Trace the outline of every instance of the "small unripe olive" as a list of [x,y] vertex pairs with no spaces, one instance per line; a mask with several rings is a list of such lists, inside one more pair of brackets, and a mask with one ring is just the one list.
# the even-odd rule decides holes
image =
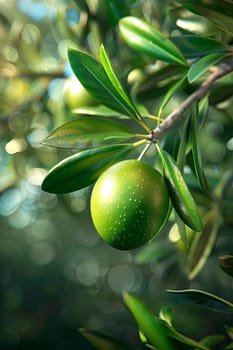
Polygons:
[[118,249],[127,250],[136,248],[146,243],[154,237],[164,222],[168,211],[169,202],[169,198],[166,186],[162,176],[159,172],[143,161],[135,160],[126,160],[115,164],[106,170],[98,179],[93,189],[90,206],[92,219],[96,229],[105,242]]

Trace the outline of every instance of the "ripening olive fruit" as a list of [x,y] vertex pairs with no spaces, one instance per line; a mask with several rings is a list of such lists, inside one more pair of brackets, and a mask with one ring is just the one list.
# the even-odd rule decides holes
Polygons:
[[79,79],[73,78],[68,78],[64,86],[64,98],[67,105],[71,110],[78,108],[90,106],[93,106],[97,104],[97,102],[88,92],[78,80]]
[[169,202],[169,198],[166,186],[162,176],[159,172],[143,161],[135,160],[127,160],[116,163],[106,170],[98,179],[93,189],[90,206],[92,219],[96,229],[105,242],[118,249],[127,250],[136,248],[144,244],[153,238],[159,231],[167,216]]

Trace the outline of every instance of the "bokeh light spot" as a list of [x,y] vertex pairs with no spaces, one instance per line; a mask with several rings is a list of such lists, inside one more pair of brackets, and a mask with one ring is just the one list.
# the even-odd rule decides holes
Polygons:
[[80,265],[76,266],[76,275],[79,282],[84,285],[89,287],[95,284],[99,275],[99,265],[97,260],[95,259],[91,260],[88,260],[81,263]]
[[69,26],[77,25],[79,23],[80,19],[80,14],[74,9],[68,9],[66,13],[66,19]]
[[123,265],[117,265],[113,267],[109,270],[108,275],[107,277],[109,286],[112,291],[118,294],[120,294],[125,291],[134,292],[138,289],[140,288],[142,281],[142,276],[140,270],[125,264],[121,264]]
[[54,246],[51,244],[46,242],[42,242],[34,245],[31,249],[30,254],[34,262],[38,265],[47,265],[53,261],[56,255],[56,251]]
[[15,138],[11,140],[5,145],[5,149],[8,154],[14,154],[22,152],[26,149],[27,145],[26,141],[23,139],[17,138]]
[[233,151],[233,136],[232,138],[228,140],[227,144],[227,148],[228,150]]

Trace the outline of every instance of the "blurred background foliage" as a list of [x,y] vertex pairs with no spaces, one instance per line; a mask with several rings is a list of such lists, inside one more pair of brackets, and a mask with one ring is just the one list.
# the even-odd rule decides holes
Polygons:
[[[190,282],[186,272],[187,256],[186,248],[175,231],[165,232],[148,249],[142,248],[132,252],[117,251],[102,242],[91,224],[89,212],[89,202],[90,188],[62,196],[58,196],[42,192],[40,186],[42,180],[48,169],[73,150],[59,150],[43,146],[42,142],[49,133],[64,122],[74,119],[73,109],[97,104],[78,83],[73,77],[66,56],[68,46],[86,49],[98,57],[99,45],[103,42],[108,51],[117,74],[139,101],[144,103],[152,113],[157,114],[162,96],[178,72],[174,69],[162,76],[153,71],[150,60],[130,51],[119,38],[117,24],[121,17],[131,14],[145,19],[167,33],[202,34],[214,37],[218,31],[215,25],[206,19],[187,11],[167,0],[136,1],[78,0],[73,1],[57,0],[42,1],[22,0],[0,1],[0,199],[0,348],[5,349],[70,349],[92,349],[76,331],[79,326],[102,329],[137,344],[138,340],[137,330],[131,317],[122,302],[121,293],[126,290],[139,295],[157,314],[162,305],[173,305],[177,325],[185,333],[194,335],[198,338],[211,333],[222,332],[224,325],[230,322],[230,316],[203,311],[197,307],[176,303],[165,289],[183,289],[189,287],[208,290],[232,301],[232,280],[221,272],[217,264],[217,257],[222,254],[232,254],[233,248],[232,233],[233,226],[231,205],[233,196],[232,178],[233,142],[232,90],[232,74],[217,84],[210,98],[212,102],[208,115],[208,122],[201,135],[200,139],[204,161],[209,178],[215,183],[227,178],[222,183],[222,213],[216,243],[206,265],[195,279]],[[169,106],[171,111],[189,93],[185,89],[175,96]],[[168,146],[177,130],[171,130],[167,139]],[[224,41],[231,42],[226,36]]]

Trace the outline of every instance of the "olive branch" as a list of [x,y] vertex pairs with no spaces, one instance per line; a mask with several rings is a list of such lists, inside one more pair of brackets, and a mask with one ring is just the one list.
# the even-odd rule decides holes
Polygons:
[[157,141],[164,133],[175,125],[181,118],[186,110],[196,101],[200,101],[209,92],[216,81],[225,76],[233,71],[233,60],[227,60],[229,61],[222,62],[219,66],[215,68],[211,68],[211,73],[207,79],[201,84],[199,88],[190,95],[174,110],[159,124],[153,129],[151,133],[148,137],[148,142],[143,150],[140,155],[138,159],[142,159],[152,144],[157,142]]

